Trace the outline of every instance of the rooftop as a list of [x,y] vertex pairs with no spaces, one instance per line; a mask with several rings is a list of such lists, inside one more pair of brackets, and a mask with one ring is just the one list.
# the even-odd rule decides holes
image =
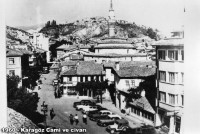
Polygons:
[[[143,67],[148,65],[155,66],[155,62],[153,61],[123,61],[119,62],[120,69],[121,68],[133,66],[143,66]],[[115,69],[115,62],[111,61],[107,62],[104,63],[104,67],[113,67],[111,68]]]
[[20,51],[24,54],[32,55],[34,53],[25,49],[17,49]]
[[80,61],[77,66],[77,69],[63,70],[65,71],[61,72],[61,75],[102,75],[103,67],[103,65],[101,64],[96,63],[92,61]]
[[78,61],[63,61],[62,63],[61,61],[61,66],[76,66],[77,62]]
[[108,37],[106,38],[102,38],[99,42],[98,40],[98,44],[131,44],[132,42],[127,40],[126,38],[112,37]]
[[154,46],[184,46],[184,39],[182,38],[169,38],[162,40],[158,41],[151,45]]
[[137,47],[132,44],[100,44],[100,45],[93,47],[96,49],[134,49]]
[[130,54],[117,54],[113,53],[101,54],[89,53],[91,54],[82,54],[86,57],[102,57],[113,58],[128,57],[145,57],[148,55],[146,53],[142,53]]
[[23,53],[21,51],[12,49],[6,49],[6,57],[18,56],[19,57],[23,55]]
[[144,66],[146,67],[136,66],[132,66],[128,67],[120,67],[120,68],[119,70],[115,70],[119,77],[123,77],[124,79],[124,77],[128,78],[133,77],[147,77],[155,74],[156,70],[156,68],[154,67],[148,67]]
[[144,110],[149,112],[155,114],[155,111],[154,110],[147,99],[145,98],[147,97],[142,97],[138,99],[133,99],[133,102],[130,102],[131,105],[137,106],[141,104],[142,104]]

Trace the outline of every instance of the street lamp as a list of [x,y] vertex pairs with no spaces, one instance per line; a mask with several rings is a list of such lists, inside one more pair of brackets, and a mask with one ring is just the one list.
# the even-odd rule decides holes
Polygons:
[[44,103],[46,102],[44,100],[43,103],[41,106],[41,111],[43,112],[44,118],[45,130],[46,130],[47,125],[47,121],[46,120],[47,114],[46,114],[48,111],[48,105]]

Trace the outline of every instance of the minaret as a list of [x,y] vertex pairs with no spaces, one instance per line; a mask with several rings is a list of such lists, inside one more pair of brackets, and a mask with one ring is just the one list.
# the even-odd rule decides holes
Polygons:
[[109,37],[111,37],[115,35],[115,18],[113,6],[112,0],[110,2],[109,16]]

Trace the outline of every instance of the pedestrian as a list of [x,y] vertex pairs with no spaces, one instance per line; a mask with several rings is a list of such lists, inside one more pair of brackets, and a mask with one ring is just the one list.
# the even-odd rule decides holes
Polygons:
[[83,123],[87,124],[87,116],[85,112],[83,114]]
[[76,123],[76,126],[79,122],[77,113],[74,118],[74,119]]
[[41,88],[39,84],[38,86],[38,90],[42,89]]
[[50,110],[50,114],[51,120],[55,117],[55,114],[53,108]]
[[69,117],[70,121],[70,124],[73,125],[74,121],[74,117],[71,113]]

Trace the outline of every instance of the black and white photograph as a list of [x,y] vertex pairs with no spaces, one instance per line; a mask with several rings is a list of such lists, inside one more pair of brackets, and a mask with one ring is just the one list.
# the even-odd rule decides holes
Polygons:
[[181,0],[5,0],[5,61],[6,104],[7,126],[0,128],[2,133],[29,134],[65,134],[63,133],[76,134],[81,133],[90,134],[184,134],[184,123],[183,123],[185,100],[185,87],[184,89],[185,77],[184,63],[185,57],[184,47],[185,41],[185,16],[187,9],[185,3]]

